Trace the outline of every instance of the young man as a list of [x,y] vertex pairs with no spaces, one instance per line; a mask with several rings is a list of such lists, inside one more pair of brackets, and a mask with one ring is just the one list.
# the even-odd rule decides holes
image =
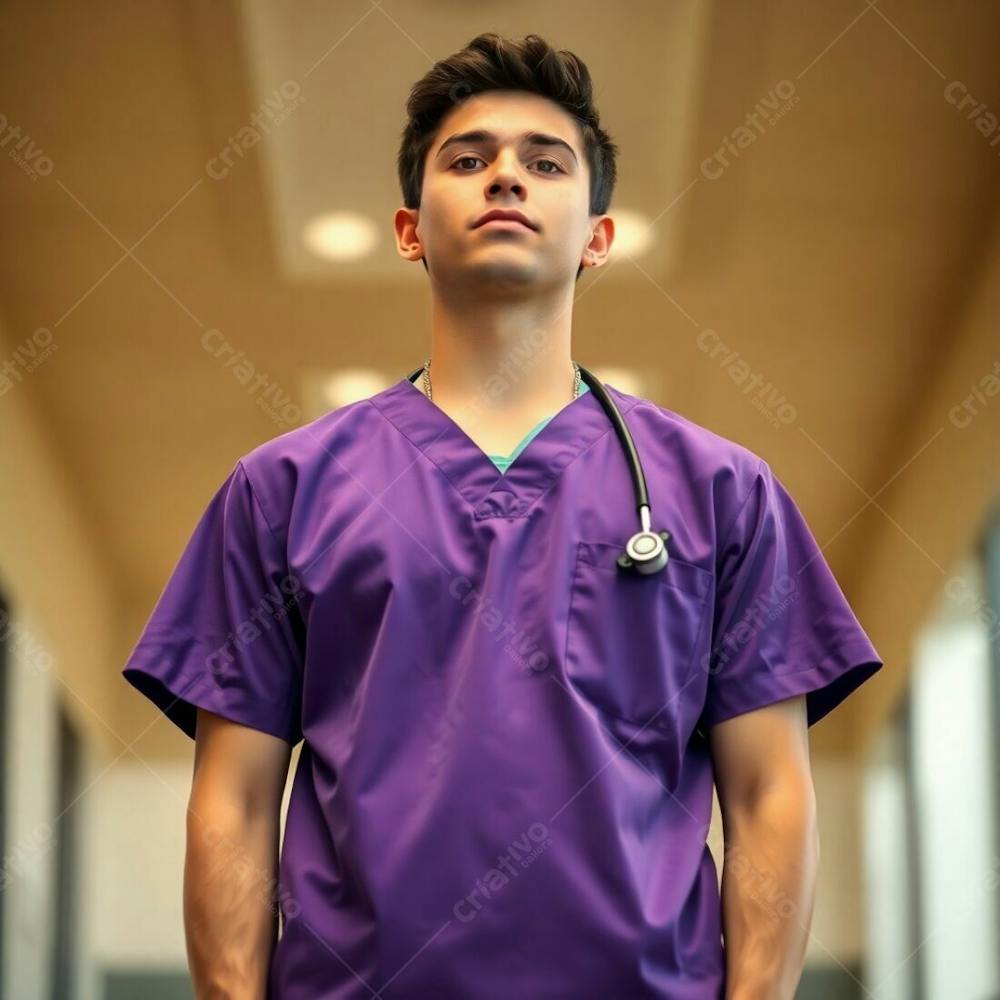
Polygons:
[[[599,124],[585,65],[532,35],[517,44],[486,34],[435,67],[412,90],[398,163],[405,204],[394,217],[399,253],[427,268],[432,302],[430,369],[255,448],[238,461],[206,509],[123,672],[196,742],[184,890],[189,955],[198,995],[303,1000],[393,997],[433,1000],[695,1000],[793,997],[810,923],[818,846],[806,731],[882,665],[794,503],[765,460],[663,407],[608,386],[643,461],[655,532],[669,532],[667,564],[651,575],[628,572],[617,561],[639,525],[629,463],[597,392],[578,385],[570,350],[575,278],[609,257],[616,148]],[[726,846],[721,899],[707,837],[715,778],[723,810]],[[278,861],[279,808],[291,747],[302,743]]]

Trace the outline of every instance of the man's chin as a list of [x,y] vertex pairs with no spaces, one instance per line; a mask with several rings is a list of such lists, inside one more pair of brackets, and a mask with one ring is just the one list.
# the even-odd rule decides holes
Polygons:
[[467,259],[456,269],[461,280],[485,286],[494,285],[509,288],[529,287],[538,283],[542,278],[544,273],[538,260],[531,256],[517,253],[505,254],[501,252],[491,255],[479,255],[474,259]]
[[534,294],[562,284],[546,267],[538,255],[513,251],[508,253],[497,247],[498,252],[478,252],[465,256],[452,257],[446,264],[442,264],[439,257],[436,273],[443,283],[456,289],[464,289],[473,294],[484,296],[492,294],[499,296],[526,293]]

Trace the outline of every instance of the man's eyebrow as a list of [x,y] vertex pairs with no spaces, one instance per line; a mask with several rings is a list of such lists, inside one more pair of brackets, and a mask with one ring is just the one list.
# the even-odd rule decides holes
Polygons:
[[[496,143],[497,139],[496,135],[486,130],[478,129],[452,135],[441,144],[436,155],[440,156],[446,149],[454,145],[470,143]],[[545,133],[534,131],[527,131],[521,138],[527,144],[532,145],[551,146],[563,148],[573,157],[574,162],[578,162],[576,154],[571,145],[561,138]]]

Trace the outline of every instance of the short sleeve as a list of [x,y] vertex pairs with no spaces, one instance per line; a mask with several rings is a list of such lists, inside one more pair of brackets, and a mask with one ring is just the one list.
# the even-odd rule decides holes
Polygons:
[[701,718],[706,726],[793,696],[806,694],[807,722],[811,727],[884,665],[848,603],[803,516],[782,483],[763,460],[717,555],[716,597],[706,699]]
[[237,462],[202,514],[121,673],[187,735],[194,738],[199,706],[230,720],[271,734],[295,745],[301,737],[302,625],[298,607],[299,583],[288,573],[285,556],[259,503],[242,462]]

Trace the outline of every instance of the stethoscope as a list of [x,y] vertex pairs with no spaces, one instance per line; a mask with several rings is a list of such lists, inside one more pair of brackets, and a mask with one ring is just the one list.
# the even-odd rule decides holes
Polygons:
[[[650,527],[651,511],[644,473],[635,445],[628,428],[617,406],[601,382],[584,367],[579,365],[581,378],[595,395],[615,429],[629,464],[641,527],[641,530],[631,536],[625,546],[625,550],[617,559],[618,566],[625,571],[642,575],[649,575],[659,572],[668,564],[668,554],[666,544],[670,536],[668,531],[653,532]],[[424,370],[422,365],[407,376],[414,383],[420,378]]]

